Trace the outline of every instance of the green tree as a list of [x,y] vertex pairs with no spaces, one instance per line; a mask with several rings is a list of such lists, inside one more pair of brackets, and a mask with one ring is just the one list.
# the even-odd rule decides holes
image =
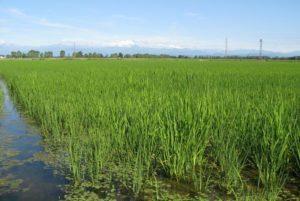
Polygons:
[[17,58],[17,52],[13,51],[12,51],[10,55],[12,59],[13,58]]
[[130,58],[133,57],[129,54],[126,54],[124,57],[125,58]]
[[17,51],[16,54],[17,58],[22,58],[22,52],[21,51]]
[[82,58],[83,57],[83,53],[84,52],[80,51],[76,53],[76,57],[78,58]]
[[64,58],[66,54],[64,50],[61,50],[60,53],[60,58]]
[[118,53],[114,53],[109,56],[112,58],[118,58],[119,57]]
[[53,52],[49,51],[48,51],[44,53],[44,57],[47,58],[52,58],[53,56]]
[[31,58],[39,58],[40,54],[40,52],[35,50],[30,50],[27,54],[28,57]]
[[73,57],[78,58],[82,58],[84,55],[82,51],[78,51],[80,52],[73,52]]

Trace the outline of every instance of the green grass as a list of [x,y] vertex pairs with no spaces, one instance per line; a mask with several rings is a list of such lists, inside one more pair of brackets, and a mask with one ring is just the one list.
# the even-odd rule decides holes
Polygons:
[[[207,195],[212,194],[228,195],[240,199],[248,199],[250,195],[269,200],[278,199],[291,179],[299,180],[300,160],[300,62],[228,61],[215,61],[142,59],[135,60],[17,61],[0,61],[0,73],[4,78],[14,96],[25,111],[39,123],[48,142],[55,146],[62,148],[67,155],[66,162],[75,183],[90,182],[95,186],[103,183],[103,174],[108,175],[112,181],[117,181],[135,195],[160,199],[161,194],[158,185],[164,186],[166,180],[188,187],[189,191]],[[146,193],[151,188],[155,193]]]

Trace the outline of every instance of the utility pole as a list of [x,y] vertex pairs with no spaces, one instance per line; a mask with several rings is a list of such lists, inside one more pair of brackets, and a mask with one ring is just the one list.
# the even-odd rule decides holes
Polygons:
[[261,39],[259,40],[260,44],[259,57],[261,60],[262,58],[263,44],[263,39]]
[[228,54],[228,38],[226,38],[225,41],[225,58],[227,58]]

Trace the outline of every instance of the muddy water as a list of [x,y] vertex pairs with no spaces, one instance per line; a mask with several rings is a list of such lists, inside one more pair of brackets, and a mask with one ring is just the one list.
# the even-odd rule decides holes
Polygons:
[[0,112],[0,201],[42,201],[55,201],[63,198],[63,192],[60,187],[67,182],[65,178],[54,174],[55,170],[48,166],[42,161],[41,161],[34,156],[44,152],[43,146],[41,145],[42,139],[38,129],[27,118],[22,115],[14,104],[10,97],[6,86],[4,82],[0,80],[0,88],[4,94],[3,106]]

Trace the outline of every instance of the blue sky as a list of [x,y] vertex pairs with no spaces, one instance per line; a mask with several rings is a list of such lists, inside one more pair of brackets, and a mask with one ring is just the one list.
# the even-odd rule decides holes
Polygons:
[[76,42],[80,44],[103,46],[120,46],[124,47],[138,45],[146,47],[163,47],[205,49],[224,49],[225,37],[228,37],[229,49],[257,49],[259,37],[264,39],[264,49],[275,51],[289,51],[300,50],[300,0],[150,0],[124,0],[112,1],[90,0],[81,1],[75,0],[46,1],[36,0],[0,0],[0,43],[12,43],[20,45],[44,45]]

